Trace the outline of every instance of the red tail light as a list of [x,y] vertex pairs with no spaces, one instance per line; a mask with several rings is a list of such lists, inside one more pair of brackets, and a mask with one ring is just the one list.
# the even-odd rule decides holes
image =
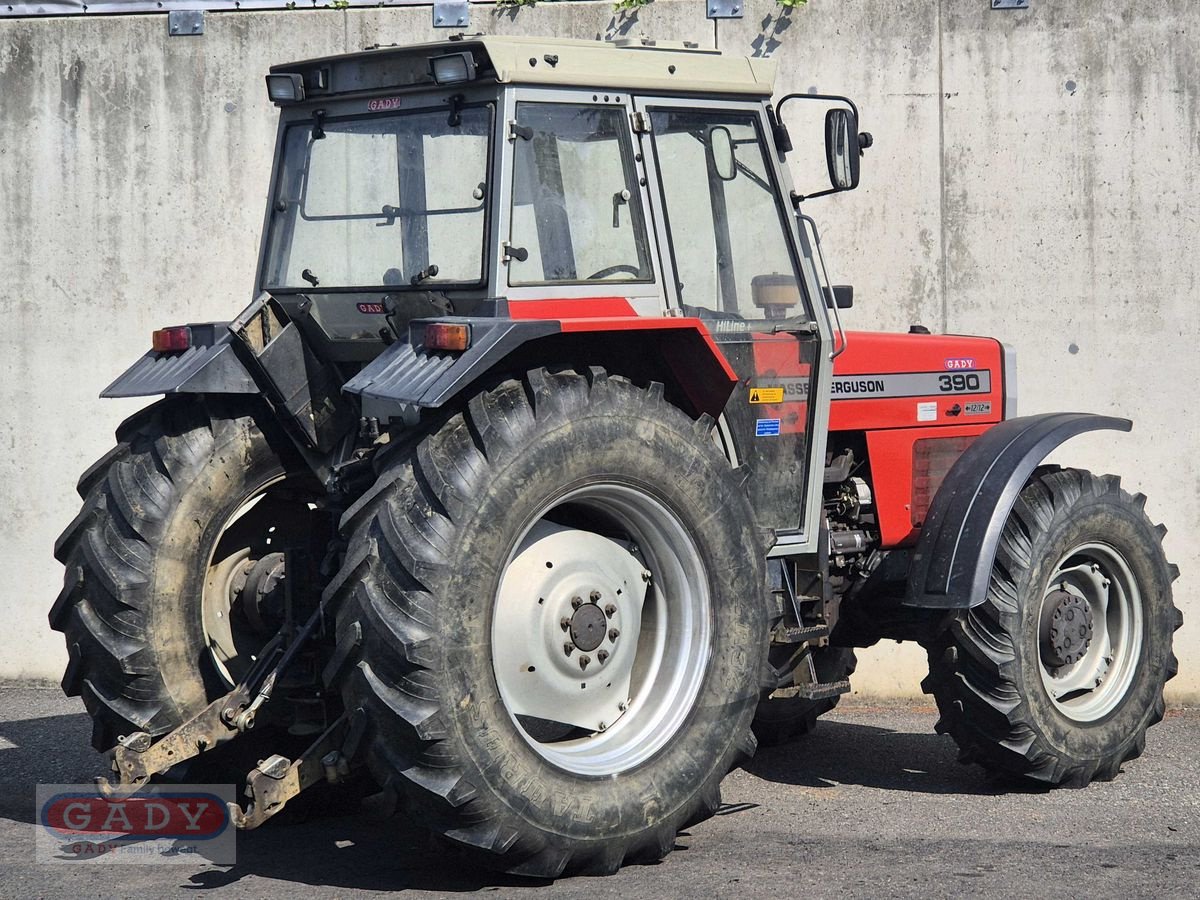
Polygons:
[[424,344],[427,348],[457,351],[466,350],[470,345],[470,326],[465,324],[439,323],[434,323],[425,326],[424,337]]
[[191,329],[187,326],[174,326],[157,330],[152,333],[152,347],[155,352],[170,352],[186,350],[191,347]]
[[919,439],[913,444],[913,469],[911,511],[911,522],[914,527],[922,527],[933,498],[953,465],[974,440],[975,436]]

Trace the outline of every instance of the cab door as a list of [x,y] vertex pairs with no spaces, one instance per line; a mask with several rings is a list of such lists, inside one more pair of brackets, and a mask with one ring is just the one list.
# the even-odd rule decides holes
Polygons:
[[776,554],[815,551],[819,523],[830,362],[828,321],[811,299],[821,294],[788,204],[786,174],[768,137],[770,133],[763,104],[719,100],[687,101],[670,98],[635,98],[636,116],[650,184],[651,205],[667,284],[667,303],[677,314],[701,319],[741,379],[725,410],[718,431],[730,457],[751,467],[750,492],[762,525],[778,531]]

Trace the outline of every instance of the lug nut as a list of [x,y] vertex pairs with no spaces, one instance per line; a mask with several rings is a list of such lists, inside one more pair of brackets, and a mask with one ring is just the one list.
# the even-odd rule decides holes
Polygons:
[[606,617],[611,618],[615,614],[616,608],[612,603],[605,605],[604,610]]
[[591,661],[590,657],[586,655],[582,655],[579,659],[579,663],[581,670],[585,670]]
[[627,708],[627,704],[624,702],[619,702],[618,707],[619,711],[624,712]]
[[578,596],[576,596],[571,599],[571,606],[575,609],[579,609],[583,603],[582,598]]
[[606,730],[607,726],[605,722],[601,722],[600,721],[598,730],[602,732]]
[[602,594],[598,591],[593,590],[590,594],[589,598],[592,603],[597,603],[601,598]]
[[563,646],[564,652],[566,656],[570,657],[572,653],[575,648],[574,644],[570,642],[566,642]]
[[620,633],[618,629],[614,628],[608,632],[608,636],[610,641],[614,641],[619,637]]
[[564,616],[560,621],[560,626],[563,631],[568,631],[570,627],[570,619]]
[[598,661],[602,664],[606,661],[609,656],[608,652],[604,650],[599,650],[597,654]]

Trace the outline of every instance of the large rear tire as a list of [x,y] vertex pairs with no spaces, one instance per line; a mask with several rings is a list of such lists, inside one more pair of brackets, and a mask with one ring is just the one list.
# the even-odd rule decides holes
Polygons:
[[1171,634],[1183,621],[1172,600],[1171,584],[1179,571],[1165,559],[1160,541],[1166,528],[1152,525],[1143,512],[1145,497],[1126,494],[1114,476],[1097,477],[1086,471],[1043,468],[1026,484],[1005,526],[983,604],[957,614],[929,649],[930,673],[922,688],[934,695],[941,715],[937,730],[951,734],[962,749],[962,759],[1002,773],[1025,776],[1045,783],[1079,786],[1117,776],[1122,763],[1143,752],[1147,728],[1164,717],[1163,684],[1177,673]]
[[765,670],[767,635],[764,552],[741,481],[708,437],[709,422],[694,422],[663,400],[660,386],[643,389],[602,371],[534,371],[479,395],[435,432],[384,461],[377,485],[342,520],[350,541],[345,567],[329,590],[339,594],[337,677],[348,708],[366,708],[370,725],[368,766],[384,789],[396,792],[415,821],[506,872],[554,878],[567,871],[613,872],[626,860],[657,860],[672,849],[678,829],[714,814],[724,774],[754,751],[750,722]]
[[[93,744],[99,751],[111,748],[121,736],[143,731],[156,738],[175,728],[232,687],[249,666],[251,656],[270,636],[260,614],[252,624],[238,608],[230,608],[225,580],[251,570],[251,563],[283,545],[287,531],[307,528],[309,484],[291,475],[253,416],[218,399],[189,397],[164,401],[135,415],[117,431],[118,445],[95,464],[78,481],[84,507],[56,542],[55,555],[66,567],[64,586],[49,615],[50,627],[64,633],[70,659],[61,685],[68,696],[81,696],[93,723]],[[214,600],[213,578],[219,574],[224,601]]]

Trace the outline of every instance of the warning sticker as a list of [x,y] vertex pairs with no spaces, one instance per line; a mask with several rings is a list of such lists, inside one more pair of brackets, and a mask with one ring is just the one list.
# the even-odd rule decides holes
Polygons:
[[782,403],[784,399],[784,387],[754,387],[750,389],[749,402],[753,404],[771,404]]
[[756,437],[769,436],[779,436],[781,420],[777,418],[772,419],[756,419]]

